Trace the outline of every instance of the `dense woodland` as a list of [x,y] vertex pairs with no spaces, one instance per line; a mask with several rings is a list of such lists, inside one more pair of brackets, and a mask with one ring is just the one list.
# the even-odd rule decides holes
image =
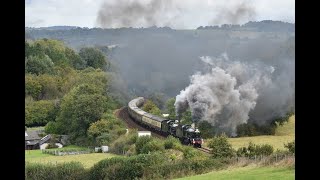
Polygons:
[[[83,48],[77,52],[63,44],[61,41],[44,39],[33,41],[25,41],[25,124],[27,127],[40,126],[45,126],[46,133],[61,134],[69,134],[74,143],[85,144],[93,142],[99,143],[113,139],[117,136],[125,132],[124,125],[113,116],[113,110],[119,107],[119,103],[111,96],[110,85],[113,73],[109,72],[110,63],[105,56],[100,50],[93,48]],[[100,136],[104,136],[103,140],[96,141]],[[98,132],[97,128],[103,129]],[[107,125],[112,123],[112,127]]]

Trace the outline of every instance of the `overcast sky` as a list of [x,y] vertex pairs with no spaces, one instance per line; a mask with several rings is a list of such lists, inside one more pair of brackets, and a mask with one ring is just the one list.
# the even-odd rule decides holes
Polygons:
[[[170,3],[165,3],[151,11],[152,15],[150,13],[148,3],[159,0],[66,0],[25,0],[25,7],[26,12],[25,17],[25,27],[42,27],[64,25],[71,26],[90,27],[88,28],[96,27],[115,28],[124,26],[139,27],[145,27],[153,25],[160,26],[168,26],[179,29],[185,29],[196,28],[200,26],[215,25],[237,23],[242,24],[250,21],[273,20],[277,20],[294,23],[295,21],[295,0],[170,0],[160,0],[163,2],[170,1]],[[146,18],[153,19],[147,22]],[[133,2],[138,2],[138,5]]]

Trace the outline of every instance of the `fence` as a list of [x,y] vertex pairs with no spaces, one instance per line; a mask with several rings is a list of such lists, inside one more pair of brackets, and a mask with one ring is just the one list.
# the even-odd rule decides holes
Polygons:
[[294,165],[295,161],[295,155],[293,154],[271,154],[273,155],[266,156],[262,155],[258,155],[250,157],[239,157],[239,156],[231,158],[231,162],[236,163],[240,162],[255,163],[261,163],[267,165],[268,165],[279,162],[284,160],[289,161],[291,161]]
[[57,156],[71,155],[86,154],[92,153],[95,151],[92,149],[88,149],[86,150],[42,150],[42,153],[47,154],[49,154]]

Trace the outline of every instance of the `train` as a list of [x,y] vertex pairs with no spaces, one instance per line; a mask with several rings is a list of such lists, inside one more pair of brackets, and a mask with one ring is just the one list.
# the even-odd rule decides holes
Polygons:
[[180,124],[178,120],[172,120],[157,116],[144,111],[140,107],[144,105],[145,100],[144,97],[138,97],[128,102],[128,112],[130,117],[137,123],[146,128],[150,130],[158,133],[164,136],[171,135],[179,139],[181,143],[187,145],[191,145],[201,148],[203,142],[200,131],[194,125],[186,124],[184,125]]

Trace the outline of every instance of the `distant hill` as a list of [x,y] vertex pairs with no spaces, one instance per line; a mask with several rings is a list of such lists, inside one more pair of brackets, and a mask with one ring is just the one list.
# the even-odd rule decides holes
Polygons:
[[79,28],[78,26],[51,26],[47,27],[43,27],[37,28],[26,27],[26,29],[32,29],[47,30],[69,30]]
[[280,21],[264,20],[262,21],[249,21],[249,22],[242,25],[236,24],[224,24],[220,26],[207,26],[203,27],[201,26],[197,28],[198,30],[205,29],[212,29],[231,30],[250,30],[260,32],[295,32],[295,24],[291,23],[284,22]]

